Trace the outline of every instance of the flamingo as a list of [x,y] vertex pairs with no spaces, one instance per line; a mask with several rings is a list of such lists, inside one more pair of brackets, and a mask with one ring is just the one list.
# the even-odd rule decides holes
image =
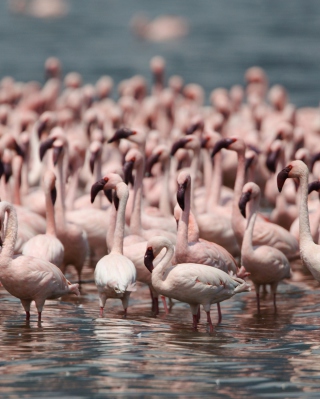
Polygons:
[[46,234],[40,234],[33,237],[24,245],[22,254],[26,256],[34,256],[52,263],[59,267],[61,270],[64,256],[64,247],[56,235],[56,228],[54,214],[54,205],[56,198],[56,191],[55,184],[56,178],[54,174],[51,170],[47,170],[44,175],[43,181],[46,203],[46,217],[47,221],[46,230]]
[[103,317],[103,309],[108,298],[120,298],[122,302],[124,310],[124,317],[127,317],[127,309],[131,292],[135,290],[136,274],[136,270],[132,261],[123,255],[123,246],[125,219],[125,209],[129,194],[128,186],[123,182],[119,180],[119,175],[111,173],[92,186],[92,195],[93,201],[95,196],[100,189],[115,189],[119,203],[114,205],[118,207],[112,248],[110,253],[99,260],[96,266],[94,275],[95,277],[95,283],[98,289],[100,308],[100,317]]
[[287,257],[279,250],[273,247],[266,245],[257,246],[253,247],[253,232],[261,196],[259,186],[253,182],[249,182],[243,187],[242,194],[239,203],[239,208],[244,217],[246,216],[246,205],[250,200],[252,203],[246,229],[244,234],[241,251],[242,263],[250,275],[255,287],[256,293],[258,313],[260,313],[260,301],[259,290],[261,285],[270,284],[274,299],[274,308],[276,312],[276,293],[278,284],[282,279],[290,277],[290,266]]
[[5,289],[12,295],[20,299],[26,313],[26,320],[30,320],[30,306],[32,301],[35,301],[36,307],[38,311],[38,321],[41,322],[41,315],[46,299],[55,299],[67,294],[71,294],[80,295],[78,284],[71,284],[65,277],[59,268],[53,264],[42,259],[30,256],[19,256],[13,259],[15,243],[17,236],[18,221],[16,212],[13,205],[5,201],[0,203],[0,217],[1,225],[3,225],[6,213],[8,217],[2,249],[0,256],[0,280]]
[[291,162],[277,175],[277,183],[280,193],[287,178],[298,178],[300,182],[300,199],[299,212],[300,256],[303,263],[309,270],[314,278],[318,281],[320,281],[320,246],[314,243],[311,233],[308,212],[308,183],[309,171],[307,165],[299,159]]
[[[200,264],[190,263],[184,263],[171,266],[171,261],[174,254],[174,247],[170,240],[163,236],[155,236],[148,240],[145,256],[145,265],[152,274],[152,284],[156,291],[160,294],[189,304],[193,317],[193,327],[196,331],[198,322],[198,311],[199,305],[202,305],[207,315],[207,321],[211,332],[213,332],[213,327],[210,315],[210,310],[211,304],[220,302],[224,300],[228,299],[237,293],[249,291],[250,287],[247,283],[239,278],[230,276],[226,273],[216,268]],[[166,253],[155,268],[153,266],[153,261],[155,257],[165,247]]]

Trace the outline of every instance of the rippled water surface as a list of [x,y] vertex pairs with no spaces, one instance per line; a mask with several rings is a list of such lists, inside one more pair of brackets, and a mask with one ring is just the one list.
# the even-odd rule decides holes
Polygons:
[[[148,289],[142,286],[132,295],[128,318],[123,320],[121,302],[116,300],[107,302],[105,317],[99,319],[98,296],[92,280],[92,270],[87,270],[83,278],[88,282],[82,285],[82,298],[67,297],[59,301],[48,301],[43,312],[43,322],[38,326],[35,307],[29,324],[25,322],[23,309],[18,300],[7,294],[2,287],[0,294],[1,313],[0,318],[1,359],[0,364],[0,387],[1,397],[15,398],[60,397],[88,398],[123,397],[192,397],[242,398],[246,397],[271,398],[319,398],[320,392],[319,285],[301,267],[298,261],[294,266],[293,279],[280,285],[278,299],[278,313],[274,315],[271,296],[267,295],[262,301],[262,311],[259,317],[256,311],[255,296],[253,292],[241,294],[222,304],[223,321],[210,336],[208,332],[203,311],[198,333],[193,332],[191,326],[191,315],[187,305],[175,302],[169,315],[165,316],[162,308],[159,316],[155,318],[151,315]],[[212,317],[216,320],[216,309],[212,306]]]

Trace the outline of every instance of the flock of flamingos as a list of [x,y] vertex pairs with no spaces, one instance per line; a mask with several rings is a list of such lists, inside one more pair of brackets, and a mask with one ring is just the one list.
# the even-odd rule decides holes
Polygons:
[[[66,294],[80,295],[81,274],[84,267],[93,268],[101,318],[108,298],[121,298],[126,318],[130,293],[136,289],[136,281],[149,285],[153,314],[159,314],[159,294],[167,313],[167,297],[190,304],[195,331],[199,322],[201,304],[206,313],[209,330],[214,331],[209,311],[212,304],[217,303],[219,323],[222,317],[219,303],[236,294],[250,290],[249,279],[253,284],[260,313],[260,290],[270,286],[275,310],[277,286],[282,279],[290,278],[290,260],[300,257],[315,279],[320,281],[320,257],[319,236],[320,208],[319,203],[320,181],[314,179],[320,175],[320,114],[317,108],[297,108],[290,103],[285,88],[277,84],[270,89],[265,71],[258,67],[249,68],[245,75],[246,86],[235,85],[229,91],[220,87],[211,93],[209,106],[204,104],[204,91],[198,84],[185,84],[180,76],[171,76],[165,83],[165,61],[160,57],[155,57],[149,62],[153,81],[150,91],[144,77],[138,75],[123,81],[117,86],[118,98],[110,97],[114,84],[109,76],[101,77],[95,85],[84,84],[79,73],[69,73],[62,79],[60,61],[51,57],[45,62],[46,83],[42,86],[36,82],[20,83],[7,76],[0,81],[0,224],[1,231],[0,282],[11,295],[19,298],[29,321],[31,301],[35,301],[39,322],[46,299],[58,298]],[[80,284],[72,284],[64,276],[67,267],[75,267]],[[268,214],[258,212],[261,200],[264,208],[273,209]]]

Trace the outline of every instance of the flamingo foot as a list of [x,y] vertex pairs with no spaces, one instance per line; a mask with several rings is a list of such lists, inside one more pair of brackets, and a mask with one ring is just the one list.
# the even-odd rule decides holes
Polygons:
[[197,319],[197,315],[193,315],[193,330],[196,331],[197,331],[197,323],[198,325]]
[[38,312],[38,322],[41,322],[41,312]]
[[168,305],[167,307],[166,297],[162,295],[161,294],[161,299],[164,307],[165,313],[165,314],[169,314]]
[[218,315],[218,323],[216,324],[220,324],[222,321],[222,316],[220,303],[218,301],[217,305]]
[[103,307],[100,307],[100,317],[102,318],[103,317],[103,313],[104,309]]
[[127,317],[127,308],[124,309],[123,319],[126,319]]
[[26,311],[26,320],[30,320],[30,312],[28,311]]
[[197,317],[197,323],[199,323],[201,315],[200,309],[200,305],[198,308]]
[[206,312],[207,314],[207,321],[209,325],[210,333],[213,333],[214,330],[213,325],[211,319],[210,312]]

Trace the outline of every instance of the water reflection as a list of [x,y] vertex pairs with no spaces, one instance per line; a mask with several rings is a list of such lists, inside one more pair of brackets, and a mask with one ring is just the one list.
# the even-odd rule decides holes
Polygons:
[[[176,302],[169,316],[151,317],[148,289],[141,287],[133,295],[128,319],[122,319],[121,305],[120,301],[110,301],[107,306],[105,319],[99,318],[97,293],[93,283],[83,284],[81,299],[64,297],[61,302],[51,301],[46,305],[42,324],[38,326],[35,315],[28,324],[24,319],[24,313],[18,300],[7,295],[3,288],[0,292],[0,299],[2,311],[0,315],[1,331],[0,389],[3,394],[10,398],[51,396],[96,397],[128,396],[151,397],[166,396],[197,397],[201,392],[202,396],[224,398],[259,397],[290,398],[303,396],[314,397],[320,390],[319,372],[320,349],[318,337],[320,314],[316,299],[320,292],[318,284],[296,263],[293,281],[279,285],[278,312],[273,311],[271,294],[267,294],[263,300],[261,314],[257,314],[255,297],[253,293],[239,295],[222,304],[224,318],[222,324],[216,328],[213,334],[208,334],[203,312],[199,332],[191,331],[189,306]],[[84,280],[89,281],[93,271],[87,270]]]

